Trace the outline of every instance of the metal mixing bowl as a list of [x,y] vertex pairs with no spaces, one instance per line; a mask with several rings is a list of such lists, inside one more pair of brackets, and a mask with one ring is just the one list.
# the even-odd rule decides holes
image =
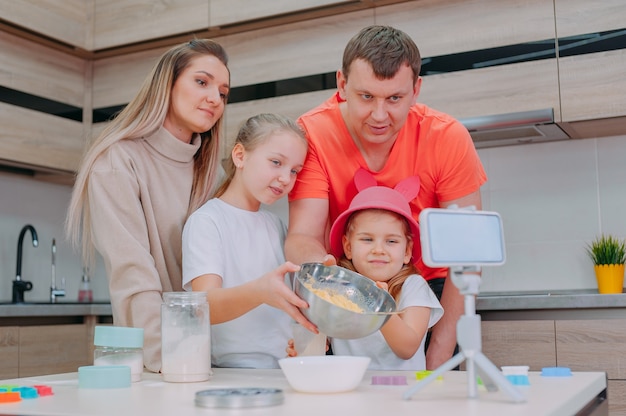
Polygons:
[[[389,315],[376,315],[371,312],[392,312],[396,310],[396,302],[389,293],[377,287],[373,281],[357,273],[338,266],[326,266],[320,263],[306,263],[301,265],[301,269],[292,275],[293,288],[296,294],[309,303],[309,309],[301,309],[302,313],[324,333],[328,336],[343,339],[350,339],[361,338],[373,333],[382,327],[390,317]],[[356,312],[346,309],[320,297],[314,292],[320,290],[327,291],[345,297],[359,306],[364,312]],[[314,291],[309,290],[307,286],[311,286]]]

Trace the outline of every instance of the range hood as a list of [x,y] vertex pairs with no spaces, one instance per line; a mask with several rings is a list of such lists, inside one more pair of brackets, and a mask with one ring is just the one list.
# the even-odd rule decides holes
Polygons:
[[470,132],[476,148],[481,148],[544,142],[560,140],[565,140],[571,138],[561,127],[554,122],[554,113],[552,108],[537,110],[467,118],[459,120]]
[[469,131],[476,148],[482,148],[554,141],[560,140],[596,138],[626,135],[626,116],[622,116],[562,122],[555,122],[553,108],[537,110],[458,119]]

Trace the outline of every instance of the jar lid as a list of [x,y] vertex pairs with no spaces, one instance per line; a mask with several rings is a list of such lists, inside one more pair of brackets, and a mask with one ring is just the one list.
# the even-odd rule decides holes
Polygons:
[[143,328],[136,328],[112,326],[96,326],[94,336],[94,345],[99,346],[131,348],[142,348],[144,340],[144,332]]
[[250,388],[225,388],[211,389],[199,391],[195,394],[195,404],[200,407],[217,408],[240,408],[270,406],[278,405],[283,403],[284,397],[282,389],[249,387]]
[[567,367],[544,367],[541,372],[541,376],[548,377],[565,377],[572,376],[571,368]]
[[163,299],[164,303],[177,305],[188,304],[192,304],[207,303],[207,292],[163,292]]
[[103,389],[110,388],[126,388],[131,386],[131,370],[129,366],[83,366],[78,368],[78,384],[79,388]]

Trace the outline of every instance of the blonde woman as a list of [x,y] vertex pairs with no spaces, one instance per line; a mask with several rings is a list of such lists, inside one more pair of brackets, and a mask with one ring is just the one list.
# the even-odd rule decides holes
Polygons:
[[108,277],[114,324],[120,326],[139,327],[145,329],[144,364],[149,371],[158,372],[161,366],[160,335],[160,308],[163,292],[182,291],[182,269],[181,238],[183,226],[188,215],[207,201],[218,180],[220,129],[229,91],[230,75],[227,65],[228,58],[223,48],[212,40],[193,40],[172,48],[163,54],[146,79],[138,93],[118,116],[114,118],[86,153],[77,176],[69,208],[66,227],[69,238],[77,247],[82,239],[83,256],[88,264],[92,262],[95,248],[103,258]]

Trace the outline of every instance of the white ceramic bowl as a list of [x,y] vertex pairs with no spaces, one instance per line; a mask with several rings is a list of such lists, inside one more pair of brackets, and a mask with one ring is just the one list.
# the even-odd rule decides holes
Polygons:
[[349,391],[354,389],[359,385],[370,362],[370,357],[326,355],[328,356],[308,356],[284,358],[277,361],[292,388],[297,391],[308,393],[336,393]]

